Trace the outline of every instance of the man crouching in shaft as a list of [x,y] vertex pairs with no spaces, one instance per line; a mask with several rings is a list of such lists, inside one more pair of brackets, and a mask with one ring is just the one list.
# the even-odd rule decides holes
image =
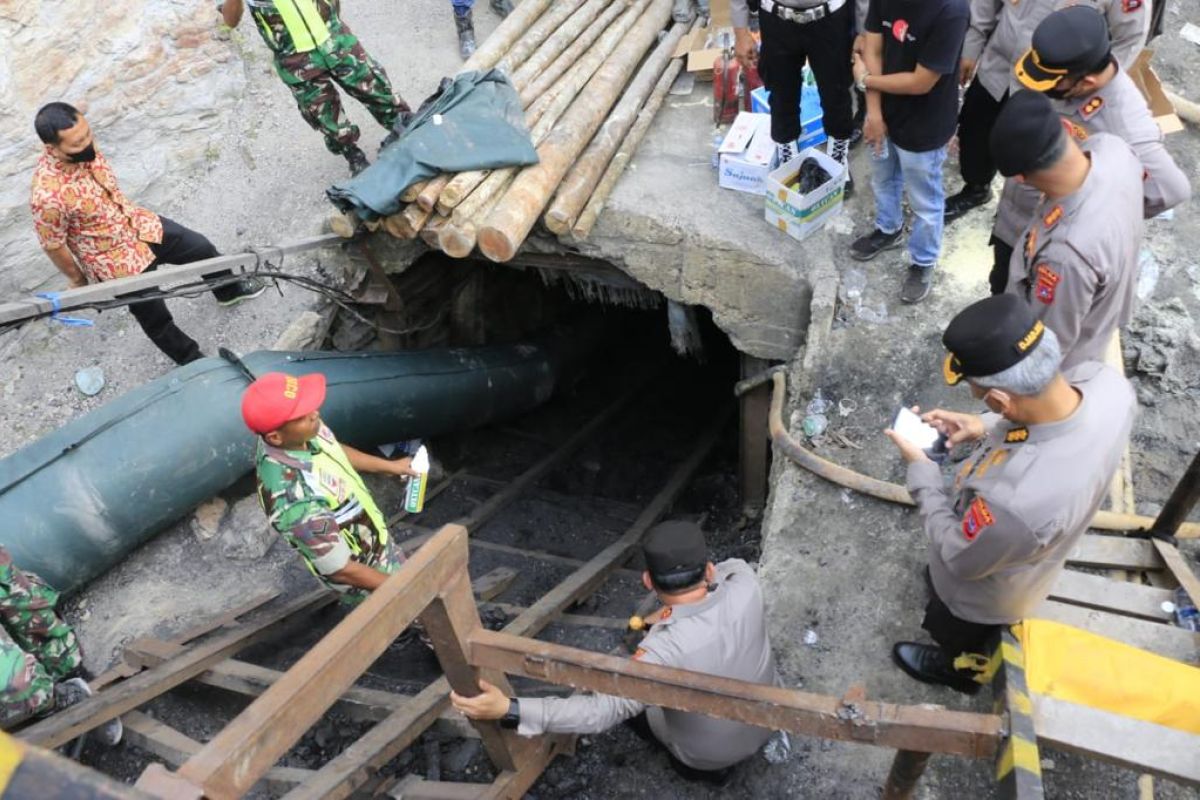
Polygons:
[[369,455],[339,442],[323,423],[318,412],[326,394],[325,377],[319,373],[299,377],[277,372],[265,374],[249,386],[242,397],[242,415],[248,428],[259,435],[255,460],[259,497],[270,523],[301,556],[309,570],[328,587],[339,592],[345,605],[357,605],[405,561],[404,554],[391,542],[384,518],[358,472],[412,476],[411,459],[388,460]]
[[[761,587],[752,568],[740,559],[729,559],[715,566],[709,559],[703,533],[694,523],[672,520],[653,527],[642,543],[647,570],[642,575],[646,587],[655,591],[665,608],[646,620],[654,624],[633,657],[640,661],[758,683],[777,685],[778,678],[767,632]],[[772,731],[698,714],[648,706],[638,701],[600,694],[553,698],[508,698],[495,686],[480,680],[480,694],[470,698],[451,692],[454,707],[471,719],[495,720],[527,737],[547,733],[595,734],[626,720],[642,738],[650,738],[666,749],[674,769],[685,777],[724,785],[731,776],[731,766],[753,755],[770,738]]]
[[927,581],[931,592],[922,625],[938,645],[900,642],[892,650],[897,665],[913,678],[974,694],[990,640],[1002,625],[1015,624],[1035,610],[1047,596],[1066,559],[1102,503],[1128,441],[1136,407],[1135,393],[1123,376],[1109,366],[1089,361],[1060,373],[1061,354],[1056,337],[1021,299],[999,294],[968,306],[951,321],[942,338],[946,347],[945,378],[952,386],[966,379],[973,397],[984,402],[993,413],[980,416],[941,410],[928,411],[922,418],[948,437],[948,445],[979,442],[954,479],[953,492],[948,492],[937,465],[919,448],[889,429],[887,433],[908,463],[907,488],[916,501],[928,539]]

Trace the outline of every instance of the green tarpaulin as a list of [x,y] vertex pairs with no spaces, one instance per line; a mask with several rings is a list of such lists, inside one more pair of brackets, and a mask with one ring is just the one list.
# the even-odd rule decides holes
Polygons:
[[518,96],[505,75],[497,69],[484,72],[470,71],[444,81],[438,93],[428,99],[407,123],[397,139],[383,149],[376,162],[357,176],[327,189],[328,198],[341,210],[354,212],[364,220],[397,213],[400,209],[399,197],[409,185],[439,174],[535,164],[539,160],[524,121],[524,113]]

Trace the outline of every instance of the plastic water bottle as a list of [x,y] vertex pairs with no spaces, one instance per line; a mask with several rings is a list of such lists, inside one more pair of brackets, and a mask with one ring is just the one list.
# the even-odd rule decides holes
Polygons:
[[720,164],[720,156],[719,149],[724,140],[724,136],[719,129],[714,131],[712,142],[712,156],[711,165],[713,169],[718,169]]
[[411,467],[418,474],[410,477],[405,495],[405,511],[413,514],[420,513],[424,506],[430,462],[426,447],[422,445],[413,458]]
[[1176,626],[1192,631],[1200,631],[1200,612],[1182,585],[1175,590],[1174,598]]

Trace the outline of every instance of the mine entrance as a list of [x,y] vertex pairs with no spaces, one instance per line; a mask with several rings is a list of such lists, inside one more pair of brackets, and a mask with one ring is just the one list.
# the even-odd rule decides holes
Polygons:
[[[431,477],[426,509],[419,515],[404,514],[402,485],[394,481],[366,479],[389,520],[390,535],[410,554],[444,523],[463,522],[471,533],[470,572],[484,625],[498,631],[528,611],[576,571],[616,542],[664,517],[697,520],[707,533],[712,560],[759,558],[759,514],[745,508],[739,478],[740,450],[734,385],[744,371],[743,359],[702,308],[678,308],[601,261],[531,257],[512,268],[471,261],[449,261],[435,254],[388,278],[390,287],[359,287],[365,292],[394,291],[392,298],[336,315],[323,349],[366,349],[503,346],[565,338],[575,343],[557,365],[555,395],[529,413],[488,426],[434,438],[427,443],[439,467]],[[127,721],[130,742],[117,752],[88,749],[84,761],[126,780],[135,779],[152,759],[177,766],[316,644],[347,612],[333,605],[238,653],[230,662],[146,704]],[[418,694],[442,674],[434,655],[412,635],[399,638],[347,695],[302,738],[251,796],[279,796],[308,781],[404,700]],[[635,547],[597,588],[565,609],[551,610],[535,627],[542,639],[604,653],[629,652],[628,617],[647,601]],[[412,774],[432,781],[488,782],[496,773],[473,729],[446,713],[378,771],[377,788]],[[533,790],[538,797],[573,797],[616,780],[630,783],[602,793],[617,797],[637,790],[637,770],[612,769],[646,746],[626,730],[592,738],[572,759],[557,759]],[[171,652],[162,642],[136,642],[126,651],[149,665]],[[520,694],[563,694],[563,689],[518,679],[514,686]],[[300,573],[296,594],[315,588],[308,576]]]

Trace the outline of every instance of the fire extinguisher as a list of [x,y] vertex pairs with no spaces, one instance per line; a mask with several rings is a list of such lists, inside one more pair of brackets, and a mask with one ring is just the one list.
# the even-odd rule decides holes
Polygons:
[[741,66],[734,56],[732,50],[725,50],[713,63],[713,107],[714,123],[721,125],[731,123],[738,113],[741,84]]

